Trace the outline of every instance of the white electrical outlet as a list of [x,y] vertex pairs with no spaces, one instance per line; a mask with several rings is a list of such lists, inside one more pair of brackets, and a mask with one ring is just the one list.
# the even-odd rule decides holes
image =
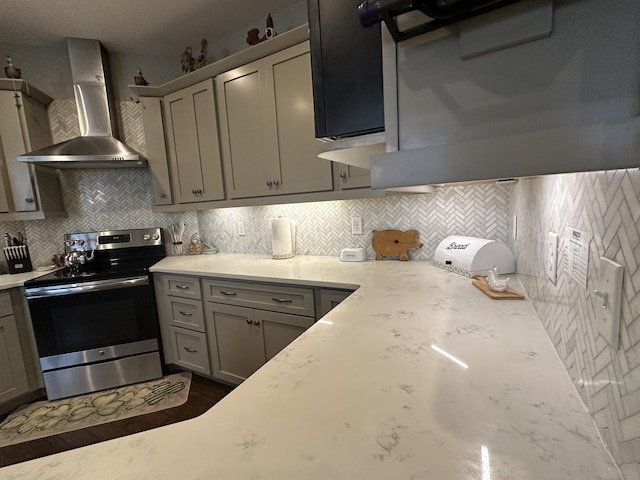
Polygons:
[[351,220],[352,234],[357,235],[362,235],[363,232],[362,227],[362,221],[361,217],[352,217]]
[[546,244],[545,260],[546,262],[545,270],[547,276],[552,282],[555,286],[557,279],[558,246],[559,240],[559,235],[552,232],[549,232]]
[[246,235],[245,228],[245,222],[243,221],[238,221],[237,224],[237,234],[240,236],[244,236]]

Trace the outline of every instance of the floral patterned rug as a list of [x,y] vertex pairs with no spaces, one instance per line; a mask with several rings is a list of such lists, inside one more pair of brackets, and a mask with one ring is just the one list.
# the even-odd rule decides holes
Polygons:
[[0,426],[0,447],[19,443],[136,416],[182,405],[187,400],[191,381],[191,373],[185,372],[166,376],[157,380],[54,401],[42,401],[23,406],[8,416]]

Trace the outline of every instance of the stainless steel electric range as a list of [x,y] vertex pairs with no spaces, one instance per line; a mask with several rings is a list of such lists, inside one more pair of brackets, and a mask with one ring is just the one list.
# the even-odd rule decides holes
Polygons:
[[162,228],[139,229],[65,234],[65,258],[70,266],[26,282],[25,288],[48,399],[56,399],[158,378],[163,375],[163,362],[153,282],[149,267],[166,256]]

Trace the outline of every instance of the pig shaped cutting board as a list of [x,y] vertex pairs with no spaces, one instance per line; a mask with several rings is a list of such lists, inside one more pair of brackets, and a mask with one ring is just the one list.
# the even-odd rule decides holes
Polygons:
[[376,254],[376,260],[381,260],[385,257],[398,257],[402,261],[409,261],[408,251],[417,250],[423,246],[419,241],[419,232],[415,230],[399,231],[401,230],[386,230],[380,231],[374,230],[372,238],[372,247]]

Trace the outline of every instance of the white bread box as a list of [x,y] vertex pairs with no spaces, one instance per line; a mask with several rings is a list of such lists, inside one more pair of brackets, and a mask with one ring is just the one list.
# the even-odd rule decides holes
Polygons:
[[434,265],[447,270],[469,277],[476,275],[486,276],[489,269],[497,267],[500,274],[515,273],[515,258],[508,247],[493,240],[463,236],[450,236],[442,240],[436,249],[434,257]]

